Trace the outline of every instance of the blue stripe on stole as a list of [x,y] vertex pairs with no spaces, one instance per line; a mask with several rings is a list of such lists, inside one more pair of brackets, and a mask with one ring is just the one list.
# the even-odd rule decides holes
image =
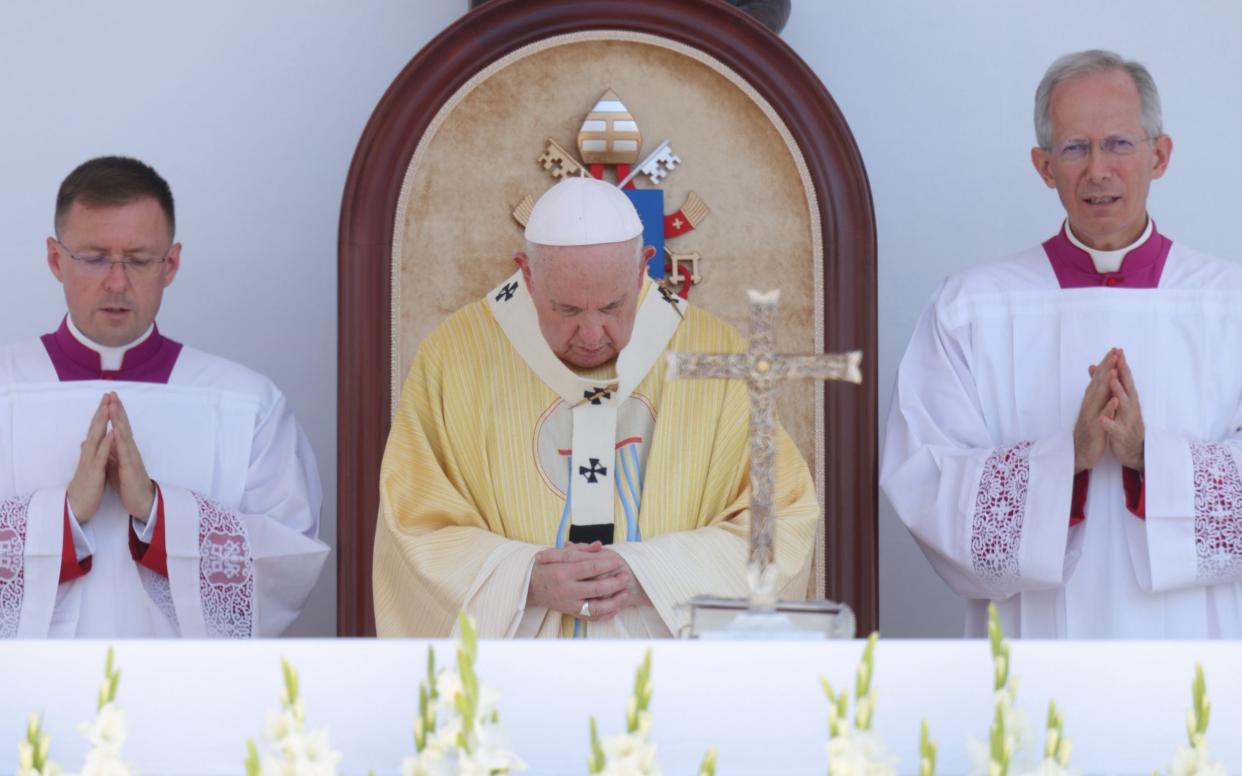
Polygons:
[[[556,535],[556,548],[563,548],[566,540],[568,529],[571,507],[572,484],[573,480],[572,471],[572,457],[567,457],[567,487],[565,504]],[[575,617],[572,638],[586,638],[586,632],[585,623]]]
[[639,500],[641,500],[641,494],[644,486],[645,472],[641,470],[638,458],[638,453],[637,446],[631,446],[629,449],[629,453],[632,459],[635,469],[639,471],[639,477],[637,478],[637,482],[639,493]]
[[637,511],[632,502],[632,477],[624,450],[619,450],[616,462],[620,473],[618,480],[618,493],[626,518],[626,530],[627,542],[635,541],[635,529],[637,524],[636,515]]
[[[634,501],[636,515],[641,512],[643,477],[644,473],[641,469],[638,458],[637,445],[630,445],[625,452],[628,456],[632,471],[637,472],[637,477],[627,477],[627,482],[630,486]],[[633,524],[633,537],[627,540],[641,542],[642,536],[637,517]]]
[[573,483],[572,468],[572,457],[567,457],[567,488],[564,508],[556,534],[555,548],[563,548],[567,536],[571,507],[572,481]]

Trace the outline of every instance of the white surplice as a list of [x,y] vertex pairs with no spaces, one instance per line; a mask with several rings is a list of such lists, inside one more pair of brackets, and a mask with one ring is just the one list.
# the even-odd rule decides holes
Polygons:
[[[968,601],[967,634],[984,635],[988,600],[996,601],[1006,633],[1031,638],[1242,638],[1242,388],[1242,266],[1173,245],[1156,289],[1061,288],[1042,247],[948,278],[922,315],[899,368],[882,461],[881,486],[941,577]],[[1134,377],[1145,425],[1145,520],[1126,508],[1120,465],[1110,452],[1091,470],[1083,523],[1069,526],[1074,463],[1072,432],[1089,378],[1087,370],[1115,346],[1123,348]]]
[[[328,547],[316,539],[322,493],[313,453],[280,392],[269,380],[239,365],[184,347],[166,384],[104,380],[60,381],[43,345],[37,340],[0,349],[0,636],[37,637],[239,637],[279,635],[298,614],[326,559]],[[79,447],[103,393],[116,391],[125,405],[144,464],[163,494],[168,577],[136,564],[129,549],[130,518],[109,487],[97,513],[81,527],[90,546],[91,568],[84,576],[59,584],[64,536],[65,489],[77,466]]]

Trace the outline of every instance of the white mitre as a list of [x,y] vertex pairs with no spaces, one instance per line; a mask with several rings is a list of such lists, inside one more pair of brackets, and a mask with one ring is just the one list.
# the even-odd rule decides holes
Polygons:
[[580,246],[613,243],[629,240],[643,233],[641,221],[630,199],[616,186],[591,177],[567,177],[545,192],[534,205],[525,227],[525,237],[531,243],[550,246]]

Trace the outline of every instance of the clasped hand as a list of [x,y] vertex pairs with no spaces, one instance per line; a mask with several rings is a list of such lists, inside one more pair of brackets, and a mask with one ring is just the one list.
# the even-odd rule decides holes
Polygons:
[[1145,432],[1137,390],[1123,350],[1113,347],[1098,364],[1087,367],[1090,381],[1085,392],[1073,434],[1075,449],[1075,473],[1093,468],[1109,449],[1122,465],[1140,472],[1144,471],[1144,446]]
[[527,606],[541,606],[578,617],[584,602],[589,603],[590,621],[609,620],[627,606],[651,605],[649,600],[626,561],[616,552],[606,548],[599,541],[588,544],[568,544],[563,548],[542,549],[535,557],[527,598]]
[[67,490],[67,499],[78,521],[85,524],[96,512],[102,500],[105,486],[110,486],[118,495],[124,507],[130,515],[145,522],[151,511],[155,496],[155,485],[148,475],[133,436],[132,430],[123,405],[115,392],[105,393],[91,420],[85,439],[81,444],[78,466]]

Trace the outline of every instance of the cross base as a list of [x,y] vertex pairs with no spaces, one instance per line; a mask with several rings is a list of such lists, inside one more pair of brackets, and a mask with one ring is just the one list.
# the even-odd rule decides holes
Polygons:
[[817,640],[854,638],[856,629],[855,618],[851,608],[846,604],[829,601],[778,601],[772,611],[758,612],[751,610],[750,600],[703,596],[692,598],[688,605],[691,611],[690,623],[681,636],[710,640]]

